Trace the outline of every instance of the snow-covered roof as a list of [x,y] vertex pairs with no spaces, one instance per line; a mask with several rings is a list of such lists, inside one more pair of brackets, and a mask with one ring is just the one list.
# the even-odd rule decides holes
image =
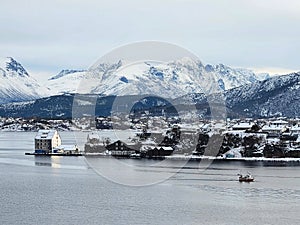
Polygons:
[[280,131],[284,128],[286,127],[282,125],[283,126],[270,125],[266,125],[262,127],[262,131],[272,131],[272,130],[276,131]]
[[148,149],[153,149],[151,150],[156,149],[162,149],[166,151],[171,151],[175,150],[171,147],[167,146],[147,146]]
[[95,139],[99,140],[100,141],[104,141],[107,139],[111,140],[110,141],[110,143],[113,143],[119,140],[127,144],[128,143],[129,145],[136,136],[136,132],[128,130],[101,130],[101,131],[89,133],[88,136],[88,140]]
[[38,139],[51,140],[54,136],[57,131],[55,130],[39,130],[36,136],[35,135],[35,139]]
[[226,124],[224,123],[216,123],[212,126],[216,129],[221,129],[226,127]]
[[271,124],[288,124],[288,122],[283,120],[274,120],[276,121],[271,121]]
[[157,144],[154,140],[148,139],[145,140],[140,142],[144,145],[153,145],[153,146]]
[[280,139],[278,138],[268,138],[267,142],[270,143],[276,143],[280,142]]
[[91,139],[89,140],[94,139],[95,139],[99,140],[100,138],[98,133],[89,133],[88,135],[88,139]]
[[298,125],[294,126],[291,128],[291,131],[300,131],[300,126]]
[[173,148],[168,146],[163,146],[160,148],[166,151],[173,151]]
[[211,127],[211,124],[207,123],[209,124],[205,124],[200,128],[203,129],[207,129]]
[[233,129],[250,129],[254,124],[255,123],[244,122],[240,122],[242,123],[238,123],[232,126]]
[[55,148],[56,149],[61,149],[67,151],[72,151],[78,149],[78,146],[76,145],[61,145]]

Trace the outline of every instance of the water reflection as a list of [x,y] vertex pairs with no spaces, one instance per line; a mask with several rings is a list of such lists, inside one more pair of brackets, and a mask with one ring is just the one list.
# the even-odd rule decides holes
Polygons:
[[35,166],[44,167],[50,167],[56,169],[78,169],[80,170],[89,168],[87,166],[81,157],[79,157],[73,156],[75,157],[70,156],[66,157],[62,156],[34,156],[34,164]]
[[35,166],[40,166],[56,168],[61,168],[61,156],[35,156],[34,158],[35,162]]

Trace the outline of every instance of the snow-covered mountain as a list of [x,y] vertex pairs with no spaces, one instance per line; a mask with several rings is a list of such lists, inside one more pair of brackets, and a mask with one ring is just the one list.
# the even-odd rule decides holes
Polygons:
[[0,103],[14,102],[35,99],[49,95],[50,93],[48,89],[42,86],[32,77],[29,74],[23,67],[21,64],[11,57],[5,58],[0,58]]
[[210,94],[227,90],[267,78],[269,74],[255,74],[251,70],[243,69],[235,69],[222,64],[216,65],[204,65],[199,61],[186,58],[166,63],[159,63],[151,61],[129,62],[120,60],[114,63],[104,63],[96,65],[88,70],[63,70],[56,75],[50,78],[43,84],[39,84],[25,69],[21,64],[12,58],[9,57],[4,59],[0,60],[0,103],[14,102],[19,101],[29,100],[56,95],[75,93],[86,94],[115,95],[119,96],[132,95],[154,95],[166,98],[175,98],[192,93],[203,93]]
[[209,111],[210,104],[215,104],[214,110],[218,112],[218,106],[221,113],[226,105],[227,110],[227,116],[238,118],[238,117],[245,118],[277,117],[280,116],[294,118],[298,118],[300,114],[300,72],[296,73],[292,73],[287,75],[275,76],[265,80],[256,82],[228,90],[221,93],[215,93],[208,96],[202,93],[197,94],[197,93],[187,95],[179,98],[174,101],[177,104],[196,104],[199,109],[206,109],[202,111]]
[[300,109],[300,72],[280,76],[272,77],[266,80],[253,83],[253,84],[244,86],[229,90],[225,93],[226,101],[228,108],[232,109],[234,112],[244,116],[254,117],[267,117],[278,116],[299,117]]
[[117,68],[121,66],[121,61],[115,64],[100,64],[95,68],[91,70],[63,70],[58,74],[48,79],[48,81],[43,85],[48,87],[51,91],[52,95],[69,94],[79,93],[82,94],[93,94],[95,89],[101,84],[102,76],[107,73],[113,76],[114,72]]
[[[263,81],[255,81],[254,83],[231,89],[221,93],[215,93],[208,96],[204,94],[191,94],[184,96],[172,101],[172,106],[181,106],[176,108],[188,111],[192,108],[188,107],[193,105],[192,109],[197,108],[199,114],[204,118],[210,118],[210,112],[209,108],[211,105],[207,104],[208,98],[210,103],[214,103],[214,110],[218,112],[218,103],[223,99],[227,112],[227,116],[236,117],[253,117],[253,118],[281,116],[293,118],[299,117],[300,111],[300,72],[287,75],[272,77]],[[20,103],[0,104],[0,116],[15,116],[28,117],[37,116],[43,118],[69,118],[72,116],[74,104],[79,106],[78,118],[86,113],[85,108],[90,112],[90,106],[96,104],[94,108],[96,115],[106,116],[110,115],[113,104],[115,100],[115,96],[83,95],[79,95],[74,102],[74,94],[67,94],[39,99],[35,101]],[[145,101],[142,99],[138,107],[143,108],[152,109],[156,106],[163,107],[161,99],[154,97]],[[125,106],[129,103],[136,100],[133,96],[121,96],[118,101]],[[170,105],[166,105],[166,110],[170,109]],[[222,103],[219,107],[223,107]],[[124,109],[120,106],[120,110]]]
[[162,64],[154,62],[148,62],[146,61],[134,63],[119,61],[114,64],[100,64],[87,71],[64,71],[53,77],[48,80],[47,85],[54,94],[71,93],[87,93],[109,95],[142,95],[149,94],[164,97],[168,97],[176,98],[191,93],[201,93],[199,92],[210,93],[219,92],[254,82],[263,79],[261,75],[257,75],[250,70],[244,69],[234,69],[222,64],[216,65],[203,65],[200,61],[196,61],[189,58],[184,58],[179,60]]

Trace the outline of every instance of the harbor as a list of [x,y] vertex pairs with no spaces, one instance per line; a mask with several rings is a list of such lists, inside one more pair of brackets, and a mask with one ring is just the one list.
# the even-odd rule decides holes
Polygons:
[[25,155],[46,156],[82,156],[83,152],[80,151],[78,146],[77,144],[69,145],[62,145],[62,140],[60,135],[57,130],[39,130],[36,135],[34,139],[34,148],[35,148],[34,152],[25,152]]

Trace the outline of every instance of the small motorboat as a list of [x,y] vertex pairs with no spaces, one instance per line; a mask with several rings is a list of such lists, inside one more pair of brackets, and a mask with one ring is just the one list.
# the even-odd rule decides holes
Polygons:
[[238,174],[239,176],[239,182],[253,182],[254,181],[254,177],[249,173],[246,175]]

